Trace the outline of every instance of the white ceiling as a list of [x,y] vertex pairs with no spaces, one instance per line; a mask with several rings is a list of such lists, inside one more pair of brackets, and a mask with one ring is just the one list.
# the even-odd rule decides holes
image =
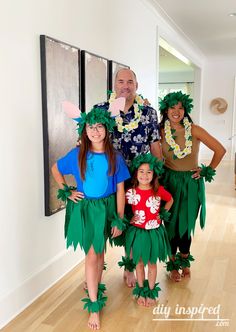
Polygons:
[[155,6],[159,13],[173,25],[180,29],[202,52],[206,56],[216,55],[223,56],[236,56],[236,17],[229,17],[228,14],[234,12],[236,13],[236,0],[157,0],[150,0],[153,6]]

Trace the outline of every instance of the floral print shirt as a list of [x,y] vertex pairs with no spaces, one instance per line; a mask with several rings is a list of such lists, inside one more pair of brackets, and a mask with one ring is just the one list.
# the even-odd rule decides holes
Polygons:
[[[158,119],[156,110],[149,106],[143,106],[142,111],[141,119],[139,123],[137,128],[126,132],[119,132],[116,126],[113,133],[113,145],[116,150],[120,151],[129,167],[133,159],[137,156],[142,153],[146,153],[150,151],[150,144],[160,140]],[[129,123],[134,117],[134,107],[132,106],[127,113],[121,112],[121,116],[123,120],[124,125]],[[108,110],[109,106],[109,102],[107,102],[95,105],[94,107],[102,108]]]
[[134,214],[135,220],[132,221],[132,225],[141,228],[149,230],[150,229],[154,229],[160,227],[161,221],[158,217],[157,219],[160,208],[161,200],[167,201],[171,200],[172,196],[169,192],[165,190],[163,186],[159,186],[158,190],[156,194],[153,191],[153,189],[143,190],[139,188],[131,188],[126,191],[126,203],[132,205],[132,210]]

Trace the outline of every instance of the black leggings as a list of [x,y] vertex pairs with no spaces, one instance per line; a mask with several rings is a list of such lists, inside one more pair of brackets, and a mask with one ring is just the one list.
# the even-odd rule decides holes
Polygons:
[[190,252],[191,238],[192,237],[188,237],[188,233],[187,232],[181,237],[181,239],[179,235],[177,235],[173,238],[170,241],[171,251],[172,255],[175,255],[177,251],[178,247],[179,249],[179,251],[183,254],[187,254]]

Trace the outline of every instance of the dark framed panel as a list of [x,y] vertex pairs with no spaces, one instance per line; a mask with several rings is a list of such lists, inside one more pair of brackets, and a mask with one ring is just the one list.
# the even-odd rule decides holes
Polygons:
[[89,112],[93,106],[93,105],[107,100],[108,96],[109,82],[108,69],[108,65],[109,61],[105,58],[95,54],[83,50],[81,53],[81,111]]
[[[80,51],[78,48],[47,36],[41,34],[40,39],[41,71],[42,103],[43,118],[43,137],[44,159],[44,178],[45,200],[45,215],[49,216],[64,208],[64,204],[57,199],[57,193],[58,187],[51,173],[51,168],[55,161],[67,153],[70,149],[76,145],[76,141],[78,136],[76,130],[76,124],[64,114],[62,107],[62,101],[68,100],[79,106],[80,102]],[[71,178],[66,177],[66,181],[70,184],[74,183]]]
[[109,60],[109,90],[113,90],[114,88],[115,77],[117,72],[118,71],[123,68],[126,68],[130,69],[130,67],[126,65],[122,64],[112,60]]

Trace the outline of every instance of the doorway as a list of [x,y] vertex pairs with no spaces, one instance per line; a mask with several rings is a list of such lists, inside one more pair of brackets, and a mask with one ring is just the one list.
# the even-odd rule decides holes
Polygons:
[[201,77],[200,73],[200,69],[196,66],[193,63],[174,48],[167,43],[164,39],[160,38],[159,43],[159,58],[158,97],[163,98],[167,93],[181,90],[184,93],[189,95],[193,100],[194,107],[191,113],[191,117],[195,123],[200,123],[200,81]]

